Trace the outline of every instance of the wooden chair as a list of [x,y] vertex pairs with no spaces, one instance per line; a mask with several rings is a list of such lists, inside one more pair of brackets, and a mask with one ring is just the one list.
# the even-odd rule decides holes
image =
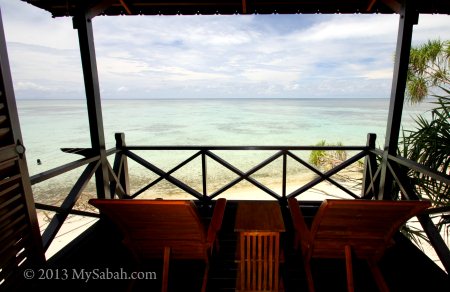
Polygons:
[[279,269],[280,255],[279,248],[280,232],[251,232],[241,232],[238,247],[238,258],[239,270],[237,282],[237,291],[280,291]]
[[314,286],[310,264],[311,258],[346,258],[347,281],[348,291],[354,291],[352,268],[352,255],[362,259],[368,260],[369,266],[380,291],[389,291],[377,264],[388,247],[394,244],[392,237],[406,221],[429,207],[430,203],[426,201],[380,201],[358,200],[325,200],[320,207],[309,230],[306,224],[298,203],[295,198],[290,198],[288,202],[295,230],[295,248],[301,247],[309,290],[314,292]]
[[92,199],[88,202],[96,207],[118,226],[124,237],[123,242],[131,251],[137,261],[148,258],[164,258],[162,284],[162,291],[167,291],[168,282],[169,258],[180,259],[195,259],[204,260],[206,265],[203,280],[202,291],[205,291],[209,267],[209,258],[215,243],[217,244],[217,234],[221,226],[226,203],[225,199],[217,200],[211,221],[207,230],[202,222],[195,205],[192,201],[176,200],[128,200]]

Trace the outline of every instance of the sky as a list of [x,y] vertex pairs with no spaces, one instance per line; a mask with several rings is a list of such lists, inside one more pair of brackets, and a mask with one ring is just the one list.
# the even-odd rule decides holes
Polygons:
[[[272,15],[196,16],[141,16],[95,17],[93,23],[101,97],[105,99],[189,98],[390,98],[393,64],[399,17],[395,15],[376,15]],[[0,0],[3,20],[16,98],[21,99],[74,99],[85,98],[77,32],[73,27],[71,18],[52,18],[49,13],[19,0]],[[420,15],[419,25],[414,28],[413,44],[420,44],[430,39],[450,39],[450,15]]]

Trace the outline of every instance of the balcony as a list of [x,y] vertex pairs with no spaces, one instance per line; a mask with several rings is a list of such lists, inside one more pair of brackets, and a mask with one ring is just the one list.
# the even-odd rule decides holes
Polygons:
[[[293,250],[293,227],[287,204],[288,197],[297,197],[307,222],[311,222],[321,202],[301,199],[318,184],[325,182],[334,187],[335,192],[327,194],[333,196],[339,193],[339,197],[346,199],[371,199],[377,196],[377,187],[382,166],[376,158],[383,153],[373,147],[375,136],[370,135],[366,146],[174,146],[126,146],[124,134],[116,134],[116,147],[106,152],[115,160],[108,165],[111,193],[117,198],[138,199],[158,183],[166,180],[185,194],[181,198],[194,200],[204,221],[210,220],[215,201],[235,185],[245,180],[266,195],[262,199],[279,201],[287,232],[281,236],[281,246],[286,258],[279,268],[285,291],[297,291],[308,287],[300,253]],[[49,259],[46,266],[50,271],[64,269],[71,272],[80,270],[117,271],[136,271],[130,252],[122,245],[120,232],[106,217],[101,219]],[[448,275],[403,235],[399,232],[395,237],[396,245],[387,251],[380,264],[383,275],[391,291],[418,290],[436,291],[448,284]],[[100,216],[96,213],[72,209],[99,164],[99,157],[92,155],[90,149],[63,149],[63,151],[83,155],[82,159],[32,177],[31,184],[36,184],[79,167],[85,169],[60,207],[37,203],[37,209],[57,212],[43,233],[44,247],[48,249],[69,214],[95,218]],[[234,230],[236,209],[240,199],[234,198],[227,204],[222,229],[219,236],[221,249],[213,255],[208,280],[208,291],[234,291],[236,287],[237,265],[235,261],[236,254],[237,234]],[[315,284],[318,291],[346,291],[345,260],[317,259],[312,264]],[[202,261],[172,261],[170,268],[169,291],[178,291],[189,286],[192,291],[200,290],[203,265]],[[74,280],[70,281],[33,281],[33,288],[62,289],[80,284],[79,288],[96,290],[107,285],[125,291],[131,282],[123,280],[106,284],[100,280],[90,281]],[[348,158],[327,171],[322,172],[301,157],[313,150],[334,151],[338,150],[351,152]],[[389,160],[389,169],[404,193],[403,199],[414,199],[415,194],[408,187],[408,181],[404,175],[405,167],[426,172],[422,167],[401,157],[391,156]],[[166,172],[135,153],[185,151],[188,156],[180,163]],[[263,152],[274,153],[245,172],[223,158],[225,152]],[[363,291],[377,291],[377,287],[366,262],[356,259],[354,265],[355,289]],[[237,177],[208,194],[208,186],[213,183],[208,176],[208,160],[214,160],[223,168],[234,173]],[[158,177],[131,193],[129,181],[133,173],[129,173],[127,167],[130,161],[134,161]],[[201,191],[176,178],[175,174],[178,170],[191,167],[189,163],[197,159],[201,168]],[[276,192],[258,180],[254,174],[278,160],[278,171],[281,180]],[[287,165],[287,161],[299,164],[312,173],[311,180],[302,185],[288,186],[290,175]],[[335,176],[356,164],[361,165],[360,183],[353,183],[353,188]],[[155,291],[160,289],[161,281],[154,280],[136,281],[132,291]],[[139,271],[155,272],[157,280],[161,278],[162,261],[149,259]],[[438,174],[430,174],[437,179],[447,180]],[[167,199],[162,191],[155,196]],[[251,196],[241,199],[252,200]],[[430,222],[422,217],[422,222]]]

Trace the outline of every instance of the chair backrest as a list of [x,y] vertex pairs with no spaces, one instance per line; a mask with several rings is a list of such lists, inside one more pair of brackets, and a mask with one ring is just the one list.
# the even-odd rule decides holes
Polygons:
[[196,259],[207,258],[206,238],[206,229],[199,216],[195,205],[192,201],[176,200],[178,201],[166,200],[125,200],[93,199],[88,202],[96,207],[116,224],[124,236],[124,242],[135,254],[139,258],[157,258],[163,256],[164,247],[171,247],[171,258],[190,259]]
[[311,241],[311,234],[309,229],[305,221],[304,217],[300,208],[298,202],[294,196],[288,199],[288,204],[291,215],[294,228],[295,232],[295,248],[298,248],[298,244],[301,244],[302,252],[305,252],[309,245]]
[[315,217],[311,227],[311,238],[313,246],[312,257],[343,257],[346,244],[350,246],[357,256],[363,258],[373,258],[377,259],[383,255],[385,249],[392,244],[392,239],[393,235],[406,221],[429,207],[430,203],[426,201],[380,201],[358,200],[325,200],[320,207]]
[[240,249],[240,271],[238,283],[238,291],[278,291],[279,283],[279,232],[241,232],[239,247]]

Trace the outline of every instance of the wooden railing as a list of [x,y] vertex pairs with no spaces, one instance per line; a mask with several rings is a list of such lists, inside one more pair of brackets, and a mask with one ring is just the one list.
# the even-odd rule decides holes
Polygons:
[[[375,148],[375,135],[369,133],[366,146],[126,146],[124,134],[120,133],[116,135],[116,147],[107,151],[107,155],[115,155],[113,165],[108,163],[111,197],[134,199],[161,181],[166,180],[196,199],[207,202],[215,198],[240,182],[245,180],[275,199],[279,200],[281,204],[285,204],[288,198],[298,196],[324,181],[329,182],[350,196],[356,199],[378,199],[383,197],[378,192],[383,167],[387,168],[400,188],[402,199],[413,200],[418,200],[419,196],[409,184],[403,170],[407,168],[424,173],[446,184],[450,184],[450,179],[448,175],[427,169],[417,163],[398,156],[387,155],[382,151]],[[84,158],[31,177],[31,183],[36,184],[80,167],[86,167],[63,202],[59,207],[40,203],[36,203],[36,208],[56,212],[43,234],[44,249],[47,249],[69,214],[96,217],[100,216],[95,213],[73,209],[76,202],[100,164],[99,156],[91,155],[90,149],[61,149],[65,152],[81,154]],[[316,150],[349,151],[357,153],[326,172],[321,171],[294,153],[294,151],[313,151]],[[275,151],[273,155],[254,166],[247,171],[242,171],[218,155],[217,151]],[[181,151],[195,151],[179,164],[167,171],[137,155],[135,151]],[[419,221],[447,271],[450,271],[450,252],[436,227],[430,218],[429,213],[419,216]],[[331,177],[354,163],[364,158],[364,172],[361,191],[358,195]],[[251,176],[279,158],[282,158],[281,174],[282,178],[281,193],[277,193]],[[315,178],[302,186],[288,193],[286,183],[288,174],[287,161],[288,157],[316,174]],[[236,175],[236,177],[214,192],[208,194],[207,158],[213,160]],[[184,182],[172,175],[198,157],[202,160],[201,172],[202,182],[202,191],[198,191]],[[132,193],[130,188],[128,168],[128,158],[134,161],[159,177]],[[442,211],[442,207],[436,210]]]

